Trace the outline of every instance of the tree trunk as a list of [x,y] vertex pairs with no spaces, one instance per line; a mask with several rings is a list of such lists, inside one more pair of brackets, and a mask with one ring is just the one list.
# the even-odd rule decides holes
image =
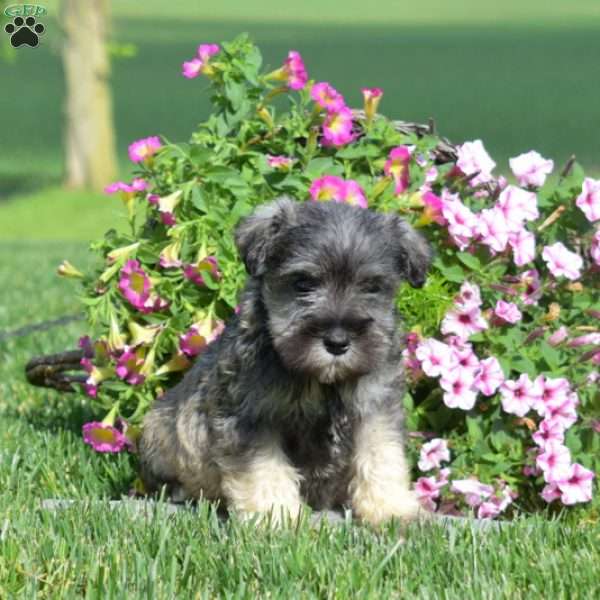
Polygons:
[[62,0],[60,21],[64,29],[64,39],[62,52],[66,86],[66,118],[65,139],[66,161],[66,185],[70,187],[100,190],[115,178],[117,170],[111,97],[109,83],[110,66],[106,46],[106,34],[110,0]]

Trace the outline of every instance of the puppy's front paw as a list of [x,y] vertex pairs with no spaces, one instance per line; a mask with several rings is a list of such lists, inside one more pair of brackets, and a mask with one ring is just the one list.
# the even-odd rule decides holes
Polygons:
[[397,518],[405,522],[412,521],[422,517],[424,512],[420,506],[414,492],[408,489],[388,489],[388,495],[379,494],[379,490],[369,489],[368,485],[364,485],[355,489],[351,501],[354,514],[362,521],[372,525],[377,526],[393,518]]
[[295,525],[298,521],[302,512],[302,506],[299,502],[297,505],[288,506],[280,505],[272,505],[263,510],[245,510],[232,507],[234,514],[243,521],[250,521],[255,520],[256,523],[274,528],[280,528],[289,525]]

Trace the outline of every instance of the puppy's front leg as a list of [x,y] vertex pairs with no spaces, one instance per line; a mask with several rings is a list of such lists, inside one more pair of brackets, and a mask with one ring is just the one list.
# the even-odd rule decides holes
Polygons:
[[393,517],[397,517],[406,520],[416,517],[419,510],[418,502],[414,494],[409,488],[410,477],[405,457],[401,431],[398,421],[397,415],[375,414],[364,417],[356,430],[353,460],[353,474],[349,489],[352,509],[360,519],[373,525],[377,525]]
[[301,507],[300,484],[301,476],[288,460],[277,437],[272,435],[265,435],[252,449],[247,455],[236,459],[223,468],[222,489],[230,509],[240,513],[244,518],[259,514],[265,516],[271,512],[271,522],[276,525],[280,524],[284,515],[297,520]]

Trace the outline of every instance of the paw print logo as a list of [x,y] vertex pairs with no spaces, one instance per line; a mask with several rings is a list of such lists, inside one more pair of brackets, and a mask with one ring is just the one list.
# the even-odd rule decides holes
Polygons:
[[30,16],[25,19],[19,16],[13,19],[12,23],[8,23],[5,27],[6,34],[11,35],[10,40],[11,45],[16,48],[25,45],[32,47],[36,47],[39,42],[39,36],[44,33],[45,29],[43,23],[38,23],[34,17]]

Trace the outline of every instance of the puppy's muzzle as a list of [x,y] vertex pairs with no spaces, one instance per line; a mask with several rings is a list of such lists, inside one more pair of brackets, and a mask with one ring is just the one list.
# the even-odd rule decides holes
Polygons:
[[348,333],[340,327],[336,327],[325,334],[323,341],[324,346],[329,353],[335,356],[344,355],[350,347],[350,338]]

